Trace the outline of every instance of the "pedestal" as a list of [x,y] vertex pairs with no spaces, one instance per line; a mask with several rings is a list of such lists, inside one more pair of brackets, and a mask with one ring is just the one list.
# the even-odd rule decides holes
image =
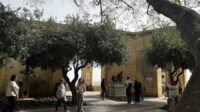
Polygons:
[[125,97],[126,95],[126,86],[125,88],[124,84],[111,84],[110,89],[110,96],[113,97]]

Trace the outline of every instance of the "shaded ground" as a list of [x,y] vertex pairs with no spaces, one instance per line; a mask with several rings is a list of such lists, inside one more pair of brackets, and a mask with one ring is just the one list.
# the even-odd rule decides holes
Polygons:
[[[128,104],[124,101],[115,101],[107,99],[103,101],[101,99],[100,101],[99,92],[88,92],[84,94],[86,95],[85,96],[84,100],[88,105],[84,107],[85,112],[168,112],[157,108],[166,104],[166,100],[159,98],[147,98],[140,104],[134,104],[134,101],[132,104]],[[38,109],[26,110],[21,110],[17,112],[43,112],[47,111],[50,112],[54,112],[55,108],[54,107],[51,107],[47,108]],[[76,108],[75,106],[73,107],[68,107],[68,111],[66,112],[76,112]],[[63,112],[63,107],[60,107],[59,110],[61,112]]]

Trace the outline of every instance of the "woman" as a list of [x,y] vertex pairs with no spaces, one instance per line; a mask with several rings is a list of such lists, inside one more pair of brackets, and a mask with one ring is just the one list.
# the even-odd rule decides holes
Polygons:
[[16,82],[17,78],[17,76],[16,75],[12,75],[10,78],[10,82],[8,84],[6,91],[6,96],[10,104],[8,108],[5,110],[9,110],[9,112],[13,112],[14,107],[16,102],[16,100],[19,96],[19,87]]
[[77,112],[84,112],[83,107],[83,94],[86,90],[84,82],[85,81],[80,78],[78,81],[77,90]]
[[65,80],[61,79],[57,88],[56,94],[57,100],[56,109],[55,110],[56,112],[61,104],[62,103],[63,103],[64,109],[65,112],[67,110],[66,103],[66,91],[64,83],[64,81]]

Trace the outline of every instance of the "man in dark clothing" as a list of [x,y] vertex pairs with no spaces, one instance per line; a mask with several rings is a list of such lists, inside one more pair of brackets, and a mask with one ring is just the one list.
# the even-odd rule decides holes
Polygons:
[[127,98],[128,104],[131,104],[131,95],[132,83],[129,83],[127,88],[126,91]]
[[131,82],[129,77],[127,77],[127,79],[125,83],[126,89],[126,93],[128,104],[131,104],[131,94],[132,82]]
[[106,91],[106,86],[105,82],[106,84],[105,79],[102,79],[101,84],[101,99],[104,100],[105,99]]
[[135,94],[135,104],[139,104],[140,100],[141,90],[141,83],[139,83],[136,79],[134,84]]
[[139,91],[140,101],[143,100],[143,90],[142,83],[138,81],[138,87]]

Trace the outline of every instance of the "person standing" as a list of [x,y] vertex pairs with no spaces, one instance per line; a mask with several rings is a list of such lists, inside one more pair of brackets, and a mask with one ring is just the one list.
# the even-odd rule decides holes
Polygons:
[[180,81],[179,80],[179,83],[178,92],[180,96],[182,93],[182,85]]
[[143,88],[142,83],[138,81],[138,87],[140,99],[141,102],[144,98],[143,97]]
[[104,77],[101,82],[101,99],[104,100],[105,99],[106,91],[107,93],[106,87],[106,83]]
[[135,104],[139,104],[140,100],[140,96],[141,92],[140,94],[141,90],[141,85],[140,84],[136,79],[134,84],[135,96]]
[[56,109],[55,110],[56,112],[61,104],[62,103],[63,103],[64,109],[65,112],[67,110],[66,103],[66,89],[64,84],[64,80],[62,79],[61,79],[58,85],[56,93],[57,100]]
[[131,94],[132,82],[130,81],[130,77],[127,77],[125,84],[126,88],[126,92],[127,100],[128,104],[131,104]]
[[12,75],[10,78],[10,82],[8,84],[6,91],[6,97],[8,100],[10,105],[9,105],[7,109],[6,107],[6,112],[9,110],[9,112],[13,112],[14,106],[15,108],[16,100],[19,96],[19,87],[16,82],[17,78],[17,76],[16,75]]
[[84,80],[81,79],[81,77],[78,81],[77,90],[77,112],[84,112],[83,107],[83,94],[86,90],[85,83],[84,85]]

